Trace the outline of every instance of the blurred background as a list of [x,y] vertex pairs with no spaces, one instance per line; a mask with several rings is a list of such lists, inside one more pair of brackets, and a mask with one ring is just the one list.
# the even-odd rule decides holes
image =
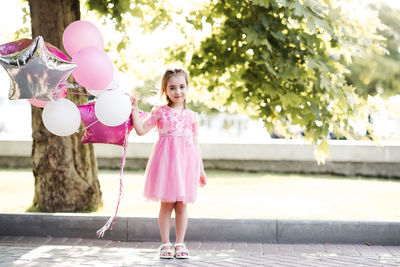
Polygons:
[[[368,119],[372,124],[374,134],[382,140],[398,140],[400,136],[400,97],[397,93],[400,87],[400,65],[398,61],[400,57],[399,49],[400,35],[400,18],[399,1],[338,1],[348,15],[367,22],[372,13],[376,13],[383,24],[377,32],[387,40],[383,41],[388,53],[383,55],[371,49],[361,58],[356,58],[348,67],[350,71],[346,77],[348,83],[355,86],[358,93],[364,97],[369,97],[375,108],[369,115]],[[197,0],[185,1],[185,7],[180,6],[179,1],[167,1],[173,9],[182,9],[181,13],[174,17],[175,22],[163,29],[159,29],[152,32],[144,32],[134,25],[138,23],[134,18],[124,17],[131,25],[127,32],[128,36],[121,37],[122,33],[115,30],[111,23],[107,23],[107,18],[97,25],[105,37],[107,52],[114,63],[120,70],[120,89],[130,94],[136,93],[142,96],[141,108],[146,111],[150,111],[151,107],[159,102],[158,94],[160,77],[165,67],[170,65],[166,65],[163,58],[167,52],[166,48],[184,42],[185,34],[177,25],[185,23],[184,17],[191,12],[202,5],[204,1]],[[285,134],[280,131],[279,126],[272,130],[267,130],[262,120],[223,105],[209,107],[204,99],[197,100],[191,107],[201,113],[201,129],[200,142],[211,143],[266,143],[272,138],[285,138]],[[30,104],[25,100],[8,100],[9,77],[1,67],[0,72],[0,128],[0,140],[31,140],[32,131],[31,127]],[[1,25],[9,25],[0,29],[0,44],[24,37],[29,37],[30,28],[27,2],[17,0],[10,2],[3,2],[3,8],[8,11],[0,18]],[[293,135],[289,138],[303,139],[303,128],[298,125],[289,125],[289,130]],[[156,133],[150,134],[139,138],[133,133],[130,137],[130,142],[153,142]],[[364,121],[355,121],[351,123],[359,135],[364,136],[368,134]],[[82,18],[91,21],[98,21],[98,17],[94,12],[81,8]],[[128,38],[129,42],[125,50],[119,53],[116,47],[120,38]],[[328,139],[339,139],[334,133],[330,133]],[[203,36],[208,35],[207,29],[203,29]]]
[[[295,42],[299,31],[305,36],[292,58],[286,58],[286,50],[280,51],[281,45],[274,43],[274,52],[260,63],[253,46],[237,58],[219,58],[212,55],[232,50],[226,43],[231,32],[220,38],[206,38],[213,33],[224,34],[218,30],[224,21],[218,17],[213,21],[207,21],[207,4],[217,5],[218,1],[186,0],[153,1],[171,13],[159,15],[156,10],[143,9],[147,15],[136,14],[134,1],[124,1],[133,11],[121,15],[121,25],[115,23],[117,17],[101,12],[101,7],[94,5],[105,1],[81,0],[81,19],[93,22],[100,29],[105,41],[105,50],[119,71],[119,89],[127,93],[141,95],[140,109],[149,112],[152,106],[160,103],[159,90],[161,76],[166,67],[187,67],[194,78],[189,90],[189,107],[200,114],[200,141],[202,145],[210,184],[200,191],[200,197],[190,215],[196,217],[250,218],[321,218],[371,220],[400,220],[400,210],[397,204],[400,199],[399,165],[400,111],[400,2],[395,0],[367,1],[304,1],[311,7],[325,14],[328,26],[316,11],[312,16],[296,1],[252,1],[257,8],[267,3],[274,3],[276,15],[284,20],[285,7],[295,19],[302,15],[308,19],[301,23],[288,19],[287,23],[295,33],[288,34],[285,28],[280,36],[278,29],[261,42],[251,29],[243,28],[242,41],[237,47],[260,43],[268,48],[268,40],[279,40],[284,44]],[[0,207],[0,212],[38,211],[33,203],[35,179],[31,169],[31,143],[22,141],[32,141],[32,126],[31,105],[25,100],[8,100],[9,78],[4,70],[0,67],[0,153],[0,162],[4,168],[0,170],[0,201],[5,204]],[[145,153],[157,136],[157,131],[138,137],[133,131],[129,137],[128,161],[129,171],[125,172],[126,194],[120,213],[143,216],[154,216],[158,204],[145,202],[140,198],[146,159]],[[117,179],[121,152],[110,145],[96,146],[103,203],[98,213],[111,214],[114,209],[118,183]],[[16,0],[2,2],[3,13],[0,17],[0,36],[0,44],[23,38],[32,38],[28,1]],[[212,10],[222,17],[231,9],[233,21],[244,19],[233,4],[222,10]],[[317,165],[330,152],[326,140],[330,141],[332,151],[328,165]],[[147,17],[155,14],[162,26],[152,27],[153,21]],[[304,51],[303,43],[313,47],[313,42],[320,42],[316,49]],[[12,163],[23,158],[27,163],[20,168]],[[330,40],[318,27],[339,38]],[[298,83],[296,75],[307,81],[306,85]],[[216,61],[214,65],[203,64],[201,60]],[[112,1],[106,1],[108,9],[113,10]],[[257,75],[261,64],[265,75]],[[374,146],[382,141],[386,146]],[[301,58],[303,52],[307,54],[307,59]],[[235,4],[241,1],[223,1]],[[334,173],[342,176],[325,175]]]

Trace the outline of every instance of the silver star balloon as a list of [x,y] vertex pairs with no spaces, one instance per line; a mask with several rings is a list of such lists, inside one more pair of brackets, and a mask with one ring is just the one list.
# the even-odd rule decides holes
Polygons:
[[38,36],[28,47],[18,52],[8,55],[0,56],[0,64],[7,72],[11,80],[9,95],[9,100],[22,99],[28,99],[33,98],[45,101],[50,101],[57,100],[60,96],[62,89],[61,87],[66,84],[66,80],[77,66],[75,63],[71,63],[63,60],[49,52],[42,37]]

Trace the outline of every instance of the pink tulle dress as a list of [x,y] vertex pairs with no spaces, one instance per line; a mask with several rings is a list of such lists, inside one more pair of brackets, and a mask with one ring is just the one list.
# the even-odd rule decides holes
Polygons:
[[146,178],[143,196],[148,199],[166,202],[174,202],[181,201],[185,203],[191,203],[195,202],[197,195],[197,189],[201,173],[204,173],[203,165],[199,148],[197,141],[198,125],[198,118],[197,113],[187,109],[181,110],[176,110],[166,105],[154,107],[149,117],[143,122],[149,126],[157,126],[159,138],[154,145],[148,161],[145,174]]

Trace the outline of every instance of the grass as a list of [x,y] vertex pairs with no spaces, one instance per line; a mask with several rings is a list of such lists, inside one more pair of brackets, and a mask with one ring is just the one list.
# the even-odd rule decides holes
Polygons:
[[[206,218],[219,218],[318,219],[360,220],[400,221],[400,181],[374,178],[346,177],[322,175],[305,175],[236,172],[222,171],[208,171],[208,185],[203,188],[199,188],[198,201],[188,207],[189,217]],[[34,188],[34,178],[31,170],[24,169],[20,170],[0,169],[0,212],[4,213],[25,212],[32,204]],[[158,213],[159,203],[147,201],[141,197],[144,180],[144,171],[126,171],[124,177],[124,195],[120,206],[119,215],[156,217]],[[119,184],[119,170],[100,170],[99,177],[103,194],[103,207],[96,214],[110,215],[114,212]]]

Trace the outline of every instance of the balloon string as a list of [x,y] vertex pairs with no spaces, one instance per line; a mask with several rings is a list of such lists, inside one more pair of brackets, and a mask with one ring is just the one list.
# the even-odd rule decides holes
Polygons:
[[93,125],[99,121],[100,120],[97,120],[95,121],[89,125],[82,129],[83,130],[85,130]]
[[128,121],[126,121],[125,124],[125,135],[123,143],[123,155],[121,159],[120,171],[120,175],[119,179],[120,183],[119,191],[118,200],[114,215],[109,218],[109,219],[103,227],[97,231],[97,235],[99,238],[104,236],[104,234],[108,229],[112,230],[117,216],[118,211],[122,196],[123,196],[123,174],[126,161],[127,146],[128,142],[127,143],[128,135]]
[[81,129],[76,132],[77,133],[81,132],[87,129],[98,122],[100,121],[98,120],[97,120],[93,122],[87,126]]

